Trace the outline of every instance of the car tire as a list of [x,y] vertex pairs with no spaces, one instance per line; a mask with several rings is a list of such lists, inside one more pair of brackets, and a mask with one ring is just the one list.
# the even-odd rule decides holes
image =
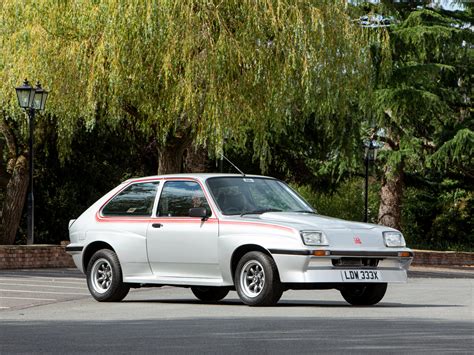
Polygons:
[[346,301],[352,305],[373,305],[379,303],[383,298],[386,292],[387,288],[387,283],[377,283],[373,284],[357,284],[344,286],[344,288],[340,290],[341,294]]
[[121,301],[128,294],[130,287],[122,282],[122,270],[117,255],[112,250],[106,249],[102,249],[93,254],[88,264],[87,271],[87,285],[92,296],[99,302],[114,302]]
[[207,303],[213,303],[221,300],[226,297],[229,292],[229,289],[225,287],[191,287],[191,290],[194,295],[200,300]]
[[282,296],[283,288],[280,282],[277,266],[272,258],[265,253],[254,251],[246,254],[240,259],[237,265],[234,278],[236,290],[241,300],[246,304],[252,306],[271,306],[276,304]]

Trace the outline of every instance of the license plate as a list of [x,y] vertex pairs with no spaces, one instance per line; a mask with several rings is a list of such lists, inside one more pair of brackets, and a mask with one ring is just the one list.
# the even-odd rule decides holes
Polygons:
[[343,281],[351,281],[374,282],[378,282],[382,281],[382,276],[380,271],[372,270],[342,270],[341,274]]

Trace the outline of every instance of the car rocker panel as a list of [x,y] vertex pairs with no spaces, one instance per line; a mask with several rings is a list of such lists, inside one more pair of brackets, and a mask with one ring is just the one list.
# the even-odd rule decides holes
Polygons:
[[69,225],[71,243],[66,247],[78,269],[86,274],[91,294],[99,301],[119,300],[126,296],[129,288],[151,285],[189,286],[198,298],[205,301],[217,301],[225,296],[230,288],[235,288],[244,303],[251,305],[270,305],[276,303],[284,290],[303,288],[335,288],[340,290],[343,297],[351,304],[375,304],[383,298],[387,283],[406,282],[408,269],[413,258],[413,252],[407,248],[400,232],[394,229],[378,225],[348,221],[317,215],[312,208],[284,183],[274,178],[228,174],[185,174],[169,176],[158,176],[127,180],[101,198]]

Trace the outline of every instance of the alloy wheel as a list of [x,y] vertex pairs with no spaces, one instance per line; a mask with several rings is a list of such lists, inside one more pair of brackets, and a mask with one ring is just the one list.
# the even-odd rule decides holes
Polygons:
[[95,291],[99,293],[105,293],[109,289],[112,282],[113,276],[111,264],[104,258],[99,258],[93,265],[91,275],[92,280],[92,285]]
[[240,278],[242,290],[246,296],[251,298],[256,297],[260,294],[265,286],[265,273],[262,264],[256,260],[249,260],[242,268]]

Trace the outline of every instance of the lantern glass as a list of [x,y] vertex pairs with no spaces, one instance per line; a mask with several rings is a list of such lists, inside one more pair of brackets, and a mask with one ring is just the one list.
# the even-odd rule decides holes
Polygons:
[[376,148],[371,148],[373,149],[368,149],[367,159],[371,161],[375,161],[376,160],[377,150]]
[[38,82],[36,87],[35,90],[34,98],[32,108],[33,108],[37,110],[44,110],[45,104],[48,94],[48,92],[42,88],[39,82]]
[[45,108],[45,104],[49,93],[48,91],[44,91],[44,94],[43,92],[41,103],[40,110],[44,110]]
[[369,145],[365,145],[365,159],[369,161],[374,161],[376,160],[377,150],[378,146],[372,141],[371,141],[367,144]]
[[35,89],[31,87],[26,79],[25,80],[22,86],[16,88],[16,91],[19,104],[20,107],[25,109],[31,107],[33,103],[33,99],[35,94]]

